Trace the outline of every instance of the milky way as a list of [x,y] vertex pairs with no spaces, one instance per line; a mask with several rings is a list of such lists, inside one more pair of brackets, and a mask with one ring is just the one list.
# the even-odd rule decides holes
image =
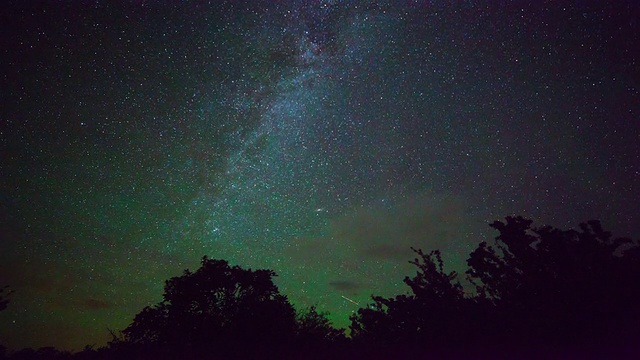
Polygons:
[[298,309],[317,304],[339,326],[348,326],[348,316],[374,294],[388,296],[406,291],[401,278],[412,273],[410,247],[442,250],[449,269],[463,270],[467,253],[480,241],[495,236],[486,223],[516,213],[540,223],[569,228],[595,217],[620,236],[638,236],[640,207],[640,90],[638,23],[640,8],[633,2],[561,2],[542,5],[537,2],[471,2],[449,7],[433,1],[382,2],[374,5],[367,1],[187,2],[180,5],[139,2],[135,5],[77,4],[24,4],[18,1],[7,6],[1,25],[4,72],[1,86],[0,285],[9,284],[14,291],[9,308],[0,313],[0,341],[11,348],[52,345],[70,350],[107,341],[107,329],[123,329],[144,306],[160,301],[164,280],[196,266],[203,254],[251,268],[269,268],[278,272],[277,284]]

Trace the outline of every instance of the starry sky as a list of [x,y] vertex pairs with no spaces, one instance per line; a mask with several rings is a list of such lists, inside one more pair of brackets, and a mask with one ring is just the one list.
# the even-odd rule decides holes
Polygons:
[[413,272],[411,247],[442,250],[448,269],[463,269],[466,257],[478,242],[496,236],[486,223],[517,213],[540,223],[566,228],[596,218],[617,235],[638,238],[640,222],[640,5],[633,1],[390,1],[326,0],[154,2],[140,1],[8,1],[0,13],[0,285],[9,284],[14,292],[8,308],[0,314],[0,342],[11,348],[47,346],[78,350],[88,344],[103,345],[109,338],[107,329],[123,330],[143,307],[160,301],[165,280],[187,268],[196,269],[203,254],[246,267],[275,269],[277,285],[298,309],[315,304],[338,326],[348,327],[348,316],[359,307],[342,296],[364,306],[372,294],[389,296],[407,291],[400,280]]

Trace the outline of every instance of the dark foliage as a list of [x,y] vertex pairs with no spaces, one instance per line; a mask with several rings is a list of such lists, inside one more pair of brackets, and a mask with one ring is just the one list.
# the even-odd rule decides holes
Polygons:
[[550,227],[533,228],[531,221],[518,217],[507,217],[505,222],[497,221],[490,225],[500,233],[492,244],[481,242],[467,260],[466,288],[461,284],[457,272],[445,272],[440,252],[413,249],[417,256],[411,263],[417,267],[416,275],[403,279],[411,292],[390,298],[373,296],[373,303],[352,315],[351,339],[345,337],[344,331],[333,328],[325,313],[319,313],[314,306],[298,314],[273,283],[274,272],[269,270],[246,270],[223,261],[203,258],[201,268],[194,272],[188,270],[166,282],[163,301],[138,313],[132,324],[119,334],[112,332],[112,340],[107,347],[96,349],[90,346],[73,355],[50,348],[24,349],[6,357],[12,359],[308,359],[415,358],[419,359],[484,358],[524,359],[528,358],[635,359],[640,352],[640,247],[628,238],[613,238],[596,220],[581,224],[579,230],[562,230]]
[[169,279],[165,284],[164,300],[156,306],[143,309],[135,318],[132,324],[122,332],[123,338],[112,345],[136,352],[148,353],[153,350],[162,350],[156,356],[170,357],[185,356],[191,357],[248,358],[276,358],[292,340],[296,330],[295,311],[284,295],[280,294],[272,279],[275,273],[269,270],[246,270],[236,266],[231,267],[226,261],[209,259],[204,256],[201,268],[194,272],[186,270],[182,276]]
[[550,227],[532,228],[531,221],[518,217],[507,217],[506,223],[496,221],[491,226],[500,232],[493,247],[483,242],[471,255],[468,261],[469,268],[467,272],[469,279],[475,283],[479,298],[485,299],[492,304],[492,316],[501,326],[493,331],[496,338],[517,348],[535,351],[542,349],[571,352],[587,350],[591,353],[608,352],[614,349],[630,349],[640,339],[637,333],[640,316],[640,263],[636,246],[623,251],[624,247],[632,246],[633,242],[626,238],[612,238],[611,233],[604,231],[598,221],[591,221],[580,225],[580,231],[571,230],[565,231]]
[[72,358],[71,353],[65,351],[61,351],[56,349],[52,347],[43,347],[36,350],[28,348],[23,349],[13,353],[9,359],[16,360],[67,360]]
[[586,358],[625,358],[640,354],[640,271],[640,252],[630,239],[622,238],[613,239],[610,233],[603,230],[597,220],[580,225],[580,231],[555,229],[551,227],[531,228],[532,221],[517,217],[507,217],[505,222],[497,221],[490,225],[500,233],[493,245],[482,242],[468,260],[467,278],[475,287],[475,292],[465,296],[456,273],[444,273],[439,251],[427,254],[415,249],[420,258],[413,261],[419,270],[415,277],[404,279],[413,294],[388,299],[373,297],[374,303],[369,308],[361,309],[352,318],[352,335],[355,342],[377,344],[378,350],[392,353],[431,354],[443,357],[478,356],[514,358],[533,358],[579,356]]
[[[9,301],[7,297],[8,293],[8,286],[5,286],[0,288],[0,311],[4,310],[7,308]],[[6,357],[7,352],[6,347],[0,344],[0,359],[5,359]]]
[[334,329],[324,314],[317,313],[315,306],[298,315],[285,296],[280,294],[272,279],[276,274],[270,270],[246,270],[236,266],[230,266],[226,261],[209,259],[204,256],[201,268],[194,272],[186,270],[182,276],[172,278],[166,282],[163,301],[155,306],[143,309],[135,318],[132,324],[123,331],[121,336],[114,335],[109,348],[122,356],[134,358],[147,357],[159,358],[266,359],[298,358],[302,352],[313,351],[311,355],[329,354],[334,345],[345,340],[343,331]]
[[9,286],[3,286],[5,287],[0,287],[0,311],[4,310],[8,307],[9,301],[8,297],[11,293],[10,289],[9,291]]
[[461,337],[467,336],[466,332],[471,322],[470,313],[474,304],[465,298],[462,285],[458,282],[456,272],[445,273],[440,251],[433,251],[427,254],[419,250],[413,249],[419,257],[410,262],[419,269],[413,278],[406,277],[404,281],[411,289],[411,295],[399,295],[393,298],[373,297],[374,303],[368,307],[360,309],[352,316],[351,335],[356,345],[371,354],[384,354],[390,356],[401,354],[405,356],[425,354],[441,355],[446,352],[454,351],[457,347]]
[[329,313],[318,313],[314,305],[305,311],[297,315],[297,328],[295,340],[292,344],[291,354],[293,358],[318,359],[336,358],[345,353],[348,346],[348,342],[343,329],[335,329],[331,324],[327,317]]

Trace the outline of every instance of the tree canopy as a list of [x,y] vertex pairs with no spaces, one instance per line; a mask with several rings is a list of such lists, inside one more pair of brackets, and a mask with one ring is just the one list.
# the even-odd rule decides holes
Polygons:
[[[532,221],[519,217],[508,217],[489,225],[498,232],[494,242],[482,242],[470,253],[465,274],[445,270],[441,252],[415,249],[416,258],[410,261],[416,268],[416,275],[404,277],[408,292],[389,298],[372,295],[372,303],[351,315],[350,337],[332,326],[325,313],[317,311],[314,305],[298,313],[272,281],[276,274],[270,270],[253,270],[229,265],[228,261],[203,258],[197,271],[185,270],[182,275],[166,280],[162,302],[139,311],[132,323],[103,348],[88,347],[73,355],[50,348],[20,350],[10,355],[10,359],[216,359],[435,358],[601,358],[632,359],[640,352],[640,246],[629,238],[615,238],[595,220],[580,225],[578,230],[563,230],[547,226],[533,228]],[[0,306],[7,305],[3,287],[0,291]]]
[[8,285],[7,285],[3,287],[0,287],[0,311],[4,310],[8,307],[9,301],[8,296],[11,292]]
[[114,341],[114,346],[119,346],[134,354],[143,354],[147,356],[152,353],[157,357],[187,356],[193,358],[222,358],[226,359],[265,358],[283,358],[291,355],[301,347],[314,348],[318,351],[324,351],[321,347],[344,338],[343,331],[334,329],[324,313],[318,313],[314,307],[298,314],[285,296],[281,294],[272,280],[276,274],[270,270],[247,270],[237,266],[230,266],[227,261],[210,259],[205,256],[199,269],[194,272],[185,270],[182,276],[172,278],[166,281],[163,301],[152,307],[146,307],[135,317],[133,323],[122,332],[123,337]]
[[295,330],[295,311],[284,295],[280,294],[272,279],[276,274],[270,270],[246,270],[236,266],[230,266],[225,260],[216,260],[203,257],[201,268],[194,272],[186,270],[182,276],[172,278],[166,281],[163,301],[152,307],[145,307],[135,318],[132,324],[123,331],[125,344],[146,345],[145,349],[162,347],[164,351],[187,353],[196,356],[214,353],[226,358],[251,356],[253,352],[261,354],[280,351],[276,348],[289,342]]
[[580,225],[580,230],[562,230],[547,226],[534,229],[532,221],[519,217],[507,217],[505,222],[497,221],[490,225],[499,232],[493,245],[483,242],[469,255],[466,278],[472,289],[465,294],[457,273],[444,272],[440,252],[425,253],[415,249],[418,258],[411,262],[418,267],[417,275],[404,280],[412,293],[391,298],[373,297],[373,304],[353,315],[351,328],[354,341],[374,343],[390,351],[430,351],[435,354],[478,354],[485,353],[537,357],[546,354],[572,353],[609,354],[612,350],[623,356],[638,352],[638,325],[640,321],[640,252],[634,242],[627,238],[612,238],[611,233],[604,231],[597,220]]

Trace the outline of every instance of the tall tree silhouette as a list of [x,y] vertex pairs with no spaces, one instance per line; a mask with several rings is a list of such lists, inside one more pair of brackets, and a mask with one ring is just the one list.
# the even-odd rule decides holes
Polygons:
[[214,260],[203,257],[201,268],[194,272],[186,270],[182,276],[172,278],[166,282],[163,301],[155,306],[143,309],[135,318],[132,324],[123,331],[123,343],[129,345],[136,345],[148,354],[152,351],[160,349],[163,354],[181,354],[188,357],[253,358],[276,358],[282,353],[296,331],[295,311],[285,296],[281,295],[272,280],[275,273],[270,270],[246,270],[236,266],[231,267],[225,260]]
[[[501,233],[492,246],[483,241],[468,259],[468,277],[476,286],[479,298],[485,299],[494,305],[494,319],[501,324],[496,338],[519,348],[575,349],[588,347],[594,349],[625,348],[638,340],[637,325],[640,320],[640,278],[638,250],[628,238],[612,238],[611,233],[604,231],[598,221],[591,221],[580,225],[580,230],[561,230],[549,226],[537,228],[531,227],[532,221],[517,217],[507,217],[505,222],[497,221],[490,225]],[[631,248],[623,252],[624,247]]]
[[341,356],[345,350],[347,343],[347,339],[344,333],[344,329],[335,329],[332,325],[328,318],[328,313],[324,312],[318,312],[315,306],[311,307],[298,313],[297,318],[297,324],[296,337],[294,343],[290,345],[293,347],[292,355],[296,358],[319,359],[335,358]]
[[373,297],[374,303],[353,315],[351,328],[354,341],[364,347],[374,344],[380,349],[393,353],[403,351],[412,355],[483,355],[511,357],[543,357],[551,354],[625,358],[640,353],[639,323],[640,319],[640,251],[636,243],[627,238],[613,238],[596,220],[581,224],[579,230],[562,230],[547,226],[534,229],[532,221],[519,217],[507,217],[505,222],[496,221],[490,225],[499,232],[493,245],[483,242],[470,255],[466,275],[475,290],[466,296],[454,273],[444,273],[440,252],[434,251],[426,254],[419,250],[414,250],[420,257],[411,262],[419,268],[415,276],[404,280],[412,293],[389,298]]
[[[0,288],[0,311],[1,311],[7,308],[8,304],[8,300],[6,297],[5,290],[9,287],[5,286]],[[7,350],[6,347],[1,344],[0,345],[0,359],[5,359]]]
[[462,285],[457,280],[457,272],[445,272],[440,252],[436,250],[427,254],[420,250],[412,249],[419,256],[411,262],[419,269],[413,278],[405,277],[404,282],[411,290],[411,294],[399,295],[393,298],[373,297],[373,304],[366,308],[361,308],[351,318],[351,334],[356,344],[368,349],[373,353],[397,354],[401,350],[404,355],[437,354],[456,345],[455,343],[464,334],[467,316],[471,304],[465,299]]
[[9,303],[8,295],[10,295],[12,291],[8,290],[10,286],[6,285],[8,286],[0,287],[0,311],[5,310],[7,307]]

